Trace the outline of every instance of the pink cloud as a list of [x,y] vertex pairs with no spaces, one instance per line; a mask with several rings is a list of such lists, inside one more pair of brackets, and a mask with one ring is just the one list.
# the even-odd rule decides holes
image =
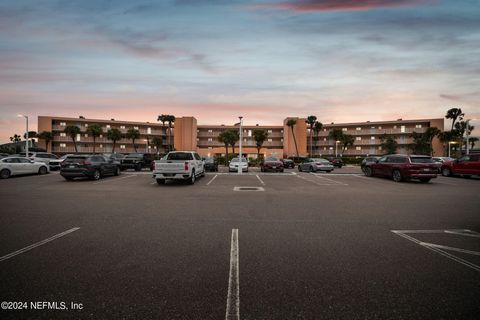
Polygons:
[[269,8],[277,9],[300,12],[311,12],[334,11],[364,11],[382,8],[390,8],[408,6],[423,4],[430,1],[428,0],[302,0],[300,1],[287,1],[282,3],[258,5],[256,8],[263,9],[271,9]]

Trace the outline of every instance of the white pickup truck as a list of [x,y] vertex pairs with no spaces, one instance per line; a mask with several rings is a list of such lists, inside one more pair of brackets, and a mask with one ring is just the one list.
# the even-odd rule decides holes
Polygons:
[[175,152],[170,152],[161,160],[156,160],[154,163],[153,177],[160,185],[165,183],[166,180],[182,180],[186,181],[190,184],[194,184],[197,177],[203,177],[205,174],[204,163],[198,153],[190,151],[173,151]]

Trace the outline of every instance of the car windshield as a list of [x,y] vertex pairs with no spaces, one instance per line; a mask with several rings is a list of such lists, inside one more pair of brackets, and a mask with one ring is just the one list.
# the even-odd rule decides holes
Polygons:
[[[239,159],[240,158],[234,158],[230,161],[233,162],[240,162]],[[242,162],[246,162],[248,161],[244,158],[242,158]]]
[[82,161],[88,158],[88,156],[67,156],[67,158],[63,161],[67,163],[71,162],[74,163],[72,162],[77,162]]
[[210,157],[206,157],[205,159],[204,157],[204,161],[208,163],[213,163],[214,162],[214,158]]
[[143,154],[130,154],[125,157],[127,158],[142,158],[143,156]]
[[311,160],[315,161],[313,162],[329,163],[329,161],[325,159],[319,158],[315,158]]
[[414,163],[434,163],[434,160],[430,157],[411,157],[411,162]]
[[264,160],[267,161],[279,161],[278,158],[274,157],[268,157]]
[[178,160],[182,161],[189,160],[193,160],[192,154],[191,153],[181,152],[176,152],[174,153],[169,153],[167,156],[167,160]]

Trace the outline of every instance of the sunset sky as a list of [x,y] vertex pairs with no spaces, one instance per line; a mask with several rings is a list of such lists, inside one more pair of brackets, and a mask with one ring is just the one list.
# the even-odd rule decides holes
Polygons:
[[[480,119],[480,0],[310,0],[298,1],[172,0],[144,2],[114,0],[52,1],[1,0],[0,5],[0,142],[7,142],[14,133],[24,134],[24,120],[16,116],[21,112],[30,116],[32,130],[36,130],[37,115],[50,115],[155,122],[158,115],[164,113],[180,116],[195,116],[200,124],[233,124],[241,114],[247,124],[280,124],[285,117],[315,115],[324,123],[443,117],[447,109],[458,106],[471,118]],[[480,131],[480,121],[472,121],[477,128],[475,135]]]

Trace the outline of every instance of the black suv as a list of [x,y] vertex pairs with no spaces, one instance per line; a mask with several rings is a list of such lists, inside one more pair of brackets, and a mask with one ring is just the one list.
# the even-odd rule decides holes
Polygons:
[[132,153],[133,154],[128,154],[126,157],[121,160],[121,166],[122,170],[129,169],[134,169],[135,171],[139,171],[143,168],[150,168],[151,163],[154,159],[154,154]]
[[116,162],[101,155],[73,155],[67,157],[61,164],[60,174],[67,180],[72,180],[78,177],[86,177],[95,180],[97,180],[106,175],[120,175],[120,166]]
[[342,168],[342,167],[344,164],[343,160],[341,158],[337,157],[327,157],[327,158],[334,167]]
[[294,168],[295,166],[295,162],[291,159],[280,159],[280,160],[283,164],[284,168]]

